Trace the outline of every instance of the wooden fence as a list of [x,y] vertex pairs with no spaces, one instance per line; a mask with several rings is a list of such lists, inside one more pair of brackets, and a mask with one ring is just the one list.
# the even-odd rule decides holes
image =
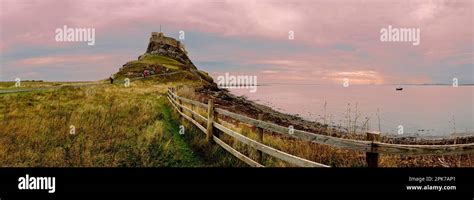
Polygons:
[[[215,107],[213,100],[209,99],[207,104],[181,97],[176,94],[174,88],[169,88],[167,95],[170,102],[180,115],[195,125],[202,131],[207,134],[206,138],[209,142],[213,141],[239,159],[251,166],[258,167],[265,167],[261,164],[263,153],[295,165],[302,167],[329,167],[329,166],[292,155],[263,144],[263,134],[265,130],[291,137],[320,144],[357,151],[366,152],[366,161],[368,167],[378,167],[379,153],[388,154],[417,155],[442,155],[465,154],[474,152],[474,143],[465,144],[443,145],[418,145],[392,144],[379,142],[380,134],[377,132],[366,132],[367,141],[341,138],[317,134],[295,129],[291,130],[287,127],[282,126],[268,122],[262,121],[260,115],[258,120]],[[215,115],[222,115],[244,123],[248,124],[257,128],[258,140],[253,140],[218,123],[218,117]],[[258,154],[256,161],[237,151],[218,138],[215,133],[216,129],[243,143],[248,145],[258,150]],[[194,107],[199,107],[208,110],[207,116],[203,116],[196,112]],[[190,112],[191,116],[185,115],[184,110]],[[183,102],[191,105],[191,108],[184,106]],[[202,126],[198,121],[208,125],[206,127]]]

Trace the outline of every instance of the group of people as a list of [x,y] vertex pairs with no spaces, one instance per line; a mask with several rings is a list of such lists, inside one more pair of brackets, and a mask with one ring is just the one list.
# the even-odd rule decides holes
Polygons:
[[142,75],[143,77],[144,78],[145,78],[150,75],[151,72],[148,70],[144,70]]

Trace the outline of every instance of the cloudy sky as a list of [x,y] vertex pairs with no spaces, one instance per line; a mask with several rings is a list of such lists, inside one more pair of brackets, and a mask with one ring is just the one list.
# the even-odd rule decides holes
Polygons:
[[[121,1],[79,0],[75,1],[61,0],[0,0],[0,81],[14,80],[17,76],[22,79],[38,79],[54,81],[79,80],[96,80],[108,77],[129,60],[135,59],[146,50],[151,31],[158,31],[161,24],[164,34],[177,38],[179,30],[185,31],[185,44],[191,58],[197,67],[215,76],[222,73],[257,75],[260,83],[277,83],[340,84],[343,78],[349,78],[351,83],[370,84],[431,83],[451,83],[453,78],[458,78],[459,83],[474,83],[473,64],[474,37],[473,0],[447,1],[415,0],[411,1],[389,0],[385,1],[369,0],[365,1],[345,0],[335,1],[325,0],[301,1],[277,0],[271,1],[253,0],[147,1],[125,0]],[[410,42],[380,42],[380,29],[390,26],[397,28],[420,28],[420,44],[415,46]],[[86,42],[56,42],[55,30],[64,26],[75,28],[95,28],[95,45],[89,47]],[[289,31],[294,31],[294,41],[288,38]]]

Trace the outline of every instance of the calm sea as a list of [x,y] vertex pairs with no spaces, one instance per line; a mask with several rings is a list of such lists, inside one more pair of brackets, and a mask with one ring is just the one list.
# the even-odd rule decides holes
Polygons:
[[285,113],[298,115],[308,120],[346,127],[355,127],[347,123],[356,124],[360,133],[366,127],[370,130],[379,131],[385,135],[427,137],[446,137],[474,135],[474,86],[453,87],[449,86],[432,86],[404,85],[402,91],[396,91],[394,85],[352,85],[346,88],[333,85],[294,85],[272,84],[258,87],[257,92],[251,93],[249,89],[229,89],[233,94],[245,96],[249,99],[268,106]]

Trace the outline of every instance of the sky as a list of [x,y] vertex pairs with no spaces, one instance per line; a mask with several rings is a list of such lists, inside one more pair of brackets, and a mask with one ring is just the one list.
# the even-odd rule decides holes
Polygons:
[[[459,84],[474,84],[473,59],[474,41],[473,0],[447,1],[415,0],[411,1],[342,0],[336,1],[324,0],[300,1],[278,0],[269,1],[257,0],[188,0],[184,1],[86,0],[0,0],[0,81],[12,81],[16,78],[52,81],[91,81],[107,78],[129,60],[133,60],[145,52],[152,31],[159,31],[160,24],[165,35],[178,38],[180,30],[185,32],[184,42],[190,58],[198,68],[215,76],[225,73],[257,76],[260,83],[340,84],[346,77],[352,84],[401,84],[452,83],[453,78],[458,79]],[[55,40],[56,29],[65,26],[72,28],[95,28],[95,44],[90,46],[85,42],[59,42]],[[382,30],[390,26],[396,28],[412,28],[420,30],[420,45],[414,45],[410,42],[384,42],[380,40]],[[291,30],[294,34],[292,40],[288,37]]]

